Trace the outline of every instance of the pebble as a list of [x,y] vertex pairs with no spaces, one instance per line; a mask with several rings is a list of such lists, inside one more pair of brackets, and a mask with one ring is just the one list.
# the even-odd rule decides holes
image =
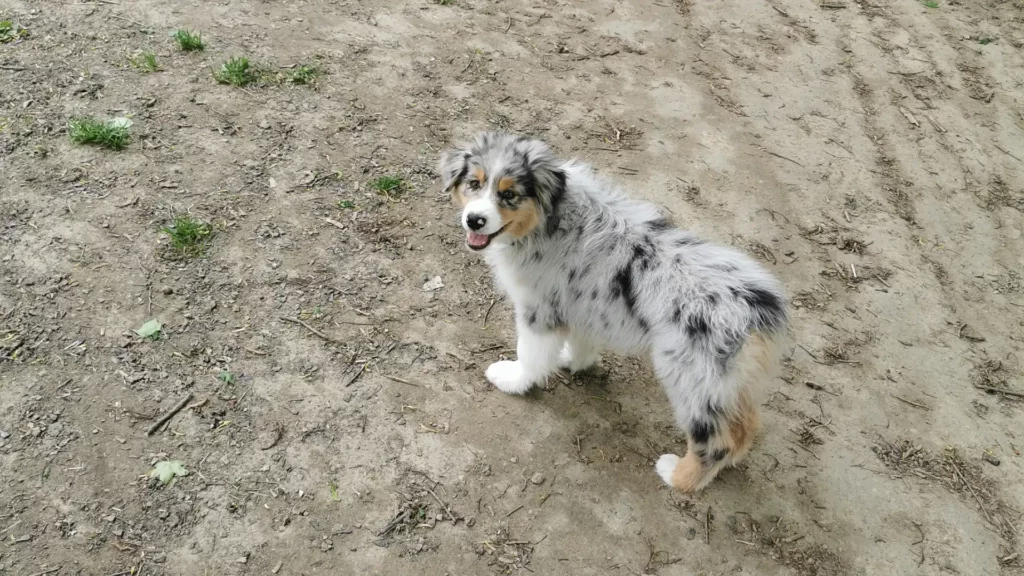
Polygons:
[[0,439],[6,439],[10,437],[10,433],[7,432],[3,430],[0,430]]
[[545,479],[545,475],[541,472],[537,472],[531,477],[530,481],[535,485],[540,485],[544,483]]

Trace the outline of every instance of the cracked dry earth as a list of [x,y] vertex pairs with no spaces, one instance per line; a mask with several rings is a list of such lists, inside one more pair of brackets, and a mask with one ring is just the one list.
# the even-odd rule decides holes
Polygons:
[[[0,47],[0,573],[14,575],[380,574],[795,575],[1022,575],[1024,413],[1022,407],[1024,144],[1024,7],[1019,0],[738,0],[270,2],[0,0],[0,15],[28,31]],[[483,262],[465,250],[450,201],[439,192],[434,165],[441,148],[484,127],[537,135],[670,211],[679,224],[756,254],[788,286],[795,318],[781,376],[764,397],[764,429],[746,462],[694,496],[670,492],[653,472],[656,455],[685,448],[645,361],[609,356],[592,376],[555,378],[525,398],[504,397],[482,379],[485,365],[513,351],[510,305],[495,292]],[[65,123],[80,114],[133,119],[131,145],[119,152],[71,144]],[[162,227],[186,212],[215,227],[205,256],[170,260]],[[265,70],[261,82],[242,88],[216,84],[211,75],[230,56],[246,56]],[[146,476],[162,460],[179,460],[190,474],[158,488]],[[182,53],[167,35],[178,26],[202,31],[206,51]],[[276,81],[304,62],[325,72],[309,87]],[[127,58],[146,48],[155,51],[161,70],[143,74]],[[188,405],[150,437],[145,431],[190,393]],[[153,317],[164,325],[158,339],[142,339],[133,331]],[[382,195],[370,183],[394,175],[403,185]]]

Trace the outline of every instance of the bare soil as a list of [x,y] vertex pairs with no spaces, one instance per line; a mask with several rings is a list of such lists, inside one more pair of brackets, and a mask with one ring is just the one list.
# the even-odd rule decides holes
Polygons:
[[[0,15],[27,30],[0,49],[0,575],[374,574],[785,575],[1022,574],[1024,330],[1024,7],[1019,0],[736,0],[272,2],[0,0]],[[782,374],[764,402],[765,428],[747,461],[695,496],[673,493],[652,469],[657,454],[685,450],[661,392],[644,360],[607,356],[596,375],[557,378],[525,398],[505,397],[482,378],[487,363],[515,353],[509,304],[496,294],[482,260],[464,249],[454,210],[437,185],[434,163],[442,147],[483,127],[529,133],[590,162],[639,197],[659,203],[682,225],[755,254],[783,279],[792,297],[794,320]],[[133,120],[131,145],[118,152],[71,143],[66,121],[82,114]],[[186,212],[215,228],[203,257],[171,260],[161,228]],[[241,88],[216,83],[211,74],[233,55],[262,66],[261,82]],[[163,487],[148,478],[155,462],[179,460],[190,473]],[[181,53],[168,34],[180,26],[202,32],[206,51]],[[144,48],[155,51],[161,70],[146,74],[127,60]],[[325,72],[310,86],[284,81],[302,63]],[[380,194],[371,183],[383,175],[402,178],[401,188]],[[150,437],[146,430],[191,393],[186,406]],[[164,325],[156,340],[133,332],[154,317]]]

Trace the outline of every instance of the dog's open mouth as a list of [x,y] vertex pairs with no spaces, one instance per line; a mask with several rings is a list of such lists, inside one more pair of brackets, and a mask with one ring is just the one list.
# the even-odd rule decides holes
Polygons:
[[503,232],[507,224],[494,233],[489,235],[479,233],[471,231],[467,232],[466,245],[473,250],[481,250],[485,248],[490,244],[491,240]]

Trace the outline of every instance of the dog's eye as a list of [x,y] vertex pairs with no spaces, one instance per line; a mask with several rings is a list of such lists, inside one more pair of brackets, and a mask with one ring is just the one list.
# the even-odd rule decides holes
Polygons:
[[473,190],[479,190],[481,185],[480,181],[478,180],[470,180],[468,184],[470,189]]
[[499,196],[502,200],[509,201],[513,200],[516,196],[515,192],[509,190],[499,192]]

